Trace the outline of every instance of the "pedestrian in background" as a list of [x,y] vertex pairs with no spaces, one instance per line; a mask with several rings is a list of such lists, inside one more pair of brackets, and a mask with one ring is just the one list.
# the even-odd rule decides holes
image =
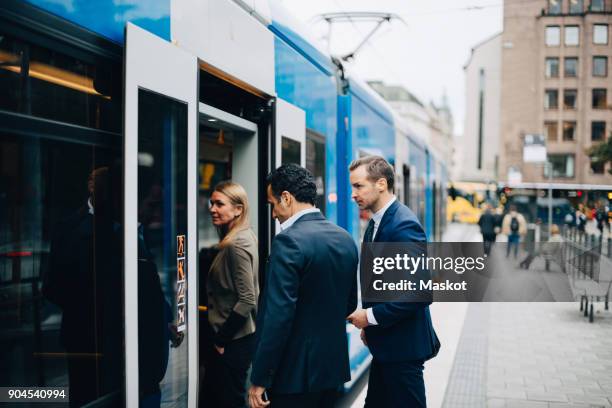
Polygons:
[[502,224],[502,233],[508,236],[508,241],[506,253],[506,257],[509,257],[511,251],[513,248],[514,258],[516,259],[518,255],[518,248],[520,243],[521,237],[525,235],[527,231],[527,224],[523,215],[518,212],[515,205],[511,205],[509,213],[505,215]]
[[491,248],[494,243],[496,239],[497,215],[493,213],[491,204],[486,204],[484,212],[479,219],[478,224],[480,228],[481,233],[483,237],[484,248],[484,252],[486,255],[490,255]]
[[575,214],[575,218],[577,231],[581,234],[585,233],[586,224],[587,222],[587,218],[584,206],[583,204],[579,204]]
[[609,229],[609,225],[608,212],[603,202],[600,201],[596,212],[595,217],[597,228],[600,233],[600,239],[603,239],[604,228]]

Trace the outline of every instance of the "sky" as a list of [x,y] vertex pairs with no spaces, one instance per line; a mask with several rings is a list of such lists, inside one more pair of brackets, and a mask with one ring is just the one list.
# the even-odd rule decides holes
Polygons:
[[[355,59],[350,65],[350,71],[365,80],[381,80],[390,85],[402,85],[425,103],[433,101],[439,104],[445,92],[456,124],[454,131],[456,135],[462,134],[465,111],[465,81],[463,67],[468,62],[472,47],[502,31],[503,0],[439,0],[435,1],[409,0],[281,0],[291,13],[311,28],[315,36],[327,47],[328,24],[315,17],[320,14],[330,12],[367,11],[386,12],[398,14],[403,21],[396,20],[383,25],[357,54]],[[374,23],[353,21],[333,24],[330,50],[333,55],[343,55],[355,48],[373,27]]]

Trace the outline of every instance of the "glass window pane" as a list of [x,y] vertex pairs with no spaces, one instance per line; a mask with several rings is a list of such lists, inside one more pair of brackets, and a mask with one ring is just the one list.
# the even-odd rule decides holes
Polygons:
[[565,26],[565,45],[568,46],[575,46],[579,45],[579,27],[577,26]]
[[593,28],[593,43],[596,44],[602,44],[604,45],[608,43],[608,25],[600,24],[595,24]]
[[592,11],[598,11],[596,12],[604,11],[604,0],[591,0],[590,9]]
[[593,89],[592,94],[593,94],[592,99],[592,107],[598,109],[605,109],[607,106],[607,90],[605,89]]
[[558,90],[546,90],[545,93],[545,97],[544,104],[545,109],[557,109],[558,107]]
[[558,126],[557,122],[545,122],[545,131],[547,138],[548,141],[557,141],[558,127]]
[[[139,105],[138,136],[138,174],[139,230],[133,232],[138,234],[139,247],[138,252],[139,352],[139,377],[141,402],[158,394],[161,388],[161,400],[173,406],[186,405],[188,384],[187,380],[188,360],[186,320],[186,274],[196,272],[186,270],[186,254],[180,247],[186,248],[187,222],[187,104],[141,89],[138,96]],[[174,341],[174,347],[170,348],[170,341]]]
[[578,14],[583,13],[584,9],[583,2],[583,0],[569,0],[569,13],[572,14]]
[[574,57],[569,57],[564,59],[564,72],[565,77],[576,77],[577,75],[578,63],[578,59]]
[[545,73],[547,78],[557,78],[559,75],[559,58],[546,58],[546,73]]
[[593,76],[596,76],[603,77],[607,76],[607,57],[597,56],[593,58]]
[[326,163],[325,146],[325,139],[319,135],[307,130],[306,141],[306,167],[314,176],[317,189],[317,195],[315,205],[325,214],[326,192],[325,184],[326,176],[325,167]]
[[561,14],[561,6],[562,0],[549,0],[548,3],[548,14],[553,14],[553,15],[557,14]]
[[570,121],[565,121],[563,124],[563,141],[571,141],[575,140],[576,122]]
[[545,36],[545,44],[548,46],[556,46],[560,45],[560,27],[558,26],[548,26],[546,27]]
[[577,90],[573,89],[567,89],[565,90],[564,91],[564,109],[576,109],[577,97]]
[[70,401],[76,407],[112,394],[113,405],[123,405],[121,401],[124,374],[123,353],[123,286],[121,232],[114,228],[121,220],[121,141],[119,137],[106,138],[106,143],[90,144],[79,134],[79,142],[71,142],[73,127],[60,124],[47,128],[54,138],[42,138],[27,129],[20,120],[19,135],[5,129],[11,128],[11,120],[5,120],[0,137],[0,343],[0,383],[4,386],[46,386],[69,387]]
[[87,127],[121,133],[121,117],[122,95],[121,87],[122,69],[120,65],[102,60],[93,64],[56,51],[36,46],[6,35],[0,29],[0,84],[3,90],[0,94],[0,109],[7,110]]
[[282,149],[281,154],[281,163],[283,164],[292,163],[300,165],[301,163],[301,146],[299,142],[289,138],[283,136],[281,140]]
[[[553,174],[552,175],[553,177],[564,178],[569,178],[574,177],[574,155],[568,155],[562,154],[560,155],[552,154],[548,156],[548,160],[552,165]],[[544,172],[546,177],[548,177],[548,172],[549,166],[544,166]]]
[[593,121],[591,127],[591,140],[594,141],[603,141],[605,138],[605,131],[606,123],[602,121]]

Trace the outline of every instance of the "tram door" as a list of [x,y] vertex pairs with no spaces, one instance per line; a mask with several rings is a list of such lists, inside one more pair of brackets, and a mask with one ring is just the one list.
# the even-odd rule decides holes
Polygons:
[[124,232],[126,403],[128,407],[152,404],[177,407],[195,406],[197,387],[197,283],[196,264],[197,250],[196,233],[198,98],[197,91],[198,67],[196,58],[134,25],[128,24],[126,29],[124,145]]

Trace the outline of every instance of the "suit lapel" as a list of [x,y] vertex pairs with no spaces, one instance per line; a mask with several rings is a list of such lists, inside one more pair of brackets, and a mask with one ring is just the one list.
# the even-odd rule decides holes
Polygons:
[[373,242],[379,242],[380,238],[383,234],[384,228],[391,220],[394,216],[399,206],[397,198],[385,212],[378,228],[375,236]]

